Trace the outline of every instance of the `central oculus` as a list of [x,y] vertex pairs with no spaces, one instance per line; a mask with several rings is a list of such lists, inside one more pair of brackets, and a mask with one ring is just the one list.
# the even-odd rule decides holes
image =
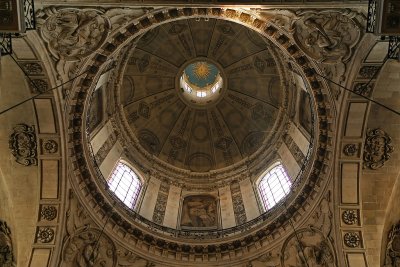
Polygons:
[[191,105],[200,106],[205,106],[209,104],[213,103],[220,97],[223,86],[223,79],[221,75],[221,71],[217,65],[212,63],[205,59],[200,59],[185,65],[181,73],[179,80],[179,84],[181,95],[186,102]]

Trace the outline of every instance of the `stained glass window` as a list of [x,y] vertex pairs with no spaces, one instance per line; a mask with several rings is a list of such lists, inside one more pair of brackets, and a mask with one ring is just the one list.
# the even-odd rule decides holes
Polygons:
[[281,163],[279,163],[267,172],[260,180],[258,184],[258,188],[265,210],[269,210],[279,202],[283,198],[289,193],[292,184],[290,179]]
[[127,206],[132,209],[134,208],[138,198],[142,186],[142,182],[134,171],[128,166],[120,161],[119,161],[113,171],[108,181],[109,189]]

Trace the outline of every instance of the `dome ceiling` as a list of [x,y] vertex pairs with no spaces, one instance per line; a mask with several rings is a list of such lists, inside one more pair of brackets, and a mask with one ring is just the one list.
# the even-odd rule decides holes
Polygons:
[[[161,160],[177,167],[195,172],[205,172],[226,167],[245,159],[266,143],[275,124],[279,112],[277,108],[281,106],[285,97],[281,85],[281,80],[275,58],[268,42],[256,33],[239,24],[211,19],[207,21],[190,19],[173,22],[155,28],[144,35],[131,53],[125,71],[120,93],[120,101],[131,130],[144,149]],[[205,74],[220,71],[222,79],[222,88],[215,92],[216,96],[199,106],[195,96],[186,101],[184,95],[189,93],[182,89],[179,80],[189,65],[198,62],[214,66],[208,70],[199,68],[197,72],[213,82],[215,78]],[[209,86],[210,82],[201,79],[201,75],[194,79],[196,72],[190,73],[197,86]]]

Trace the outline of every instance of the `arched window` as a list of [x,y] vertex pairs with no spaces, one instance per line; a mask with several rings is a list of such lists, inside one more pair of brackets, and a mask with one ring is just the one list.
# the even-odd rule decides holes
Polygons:
[[130,167],[123,163],[124,162],[119,161],[113,171],[108,181],[109,189],[127,206],[132,209],[134,208],[141,190],[142,185],[141,181],[137,175]]
[[283,166],[280,162],[271,169],[260,179],[258,184],[258,188],[265,210],[269,210],[279,202],[283,198],[289,193],[290,189],[292,183]]

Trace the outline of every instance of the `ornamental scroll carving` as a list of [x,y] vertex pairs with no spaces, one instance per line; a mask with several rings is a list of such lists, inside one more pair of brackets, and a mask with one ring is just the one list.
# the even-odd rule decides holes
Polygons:
[[6,222],[0,220],[0,267],[12,267],[14,266],[13,261],[14,260],[13,255],[13,248],[11,238],[11,232]]
[[29,126],[25,124],[19,124],[14,127],[14,132],[10,135],[9,145],[11,152],[15,158],[17,163],[27,166],[33,165],[37,165],[37,147],[36,136],[34,126]]
[[311,11],[308,10],[296,12],[297,18],[292,21],[291,29],[294,33],[293,35],[296,42],[306,54],[318,61],[323,63],[334,64],[341,62],[348,62],[350,59],[353,52],[353,47],[359,42],[361,35],[360,27],[354,18],[355,14],[347,10],[326,10],[321,12]]
[[385,261],[383,266],[386,267],[396,267],[400,266],[400,222],[395,225],[393,225],[391,230],[389,231],[386,249]]
[[44,9],[45,14],[43,18],[45,21],[41,28],[41,35],[46,42],[50,51],[56,58],[71,61],[78,60],[87,56],[93,52],[103,43],[107,36],[111,26],[109,20],[98,11],[90,9],[83,10],[69,9],[58,10],[52,9]]
[[380,128],[375,129],[369,129],[366,136],[364,148],[363,163],[363,168],[368,168],[374,170],[381,168],[384,164],[390,157],[390,155],[394,150],[390,136]]

